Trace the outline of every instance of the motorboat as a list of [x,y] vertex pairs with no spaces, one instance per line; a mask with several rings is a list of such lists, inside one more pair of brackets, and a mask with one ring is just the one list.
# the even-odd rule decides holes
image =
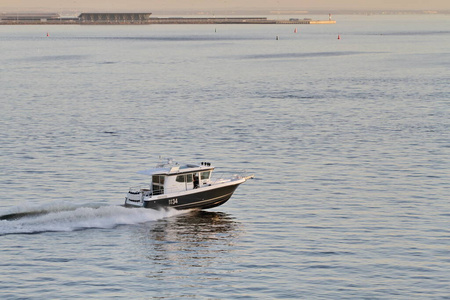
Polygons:
[[125,202],[125,207],[139,207],[155,209],[171,207],[177,209],[203,209],[212,208],[223,204],[229,200],[239,185],[254,177],[255,175],[235,174],[227,178],[213,178],[212,174],[215,168],[208,162],[202,162],[199,164],[180,164],[170,159],[166,161],[158,163],[155,168],[137,172],[141,174],[151,176],[151,181],[149,185],[135,187],[131,187],[126,195]]

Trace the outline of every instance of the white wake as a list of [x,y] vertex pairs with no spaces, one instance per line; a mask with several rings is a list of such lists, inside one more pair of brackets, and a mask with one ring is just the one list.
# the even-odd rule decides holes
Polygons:
[[68,231],[72,231],[91,228],[113,228],[119,225],[129,225],[143,223],[186,213],[188,211],[179,211],[174,209],[162,210],[158,210],[139,208],[127,208],[120,206],[74,206],[63,204],[61,205],[48,205],[40,207],[34,207],[28,211],[23,209],[14,211],[11,213],[18,213],[19,217],[6,220],[0,220],[0,235],[11,234]]

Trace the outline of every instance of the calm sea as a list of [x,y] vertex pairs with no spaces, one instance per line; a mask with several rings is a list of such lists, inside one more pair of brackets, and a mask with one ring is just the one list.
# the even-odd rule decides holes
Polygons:
[[[0,215],[17,212],[46,212],[39,216],[29,215],[18,220],[0,221],[0,299],[173,299],[184,298],[207,299],[240,298],[261,299],[450,299],[450,15],[430,16],[336,16],[337,25],[45,26],[0,26],[0,85],[1,89],[0,130]],[[245,169],[257,177],[241,186],[228,203],[207,211],[165,212],[120,208],[128,188],[149,180],[136,172],[154,166],[160,155],[182,162],[212,161],[218,172],[231,173]]]

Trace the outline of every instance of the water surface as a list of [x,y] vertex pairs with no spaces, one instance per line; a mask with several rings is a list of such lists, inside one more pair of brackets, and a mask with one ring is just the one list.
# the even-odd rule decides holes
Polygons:
[[[39,212],[18,219],[0,221],[1,262],[0,289],[1,299],[83,298],[140,298],[415,299],[446,299],[450,293],[449,168],[450,33],[448,16],[338,16],[337,25],[298,26],[297,35],[292,25],[154,26],[0,26],[1,109],[0,114],[1,167],[0,180],[0,214]],[[184,162],[212,161],[218,172],[229,173],[245,169],[257,177],[241,186],[227,204],[205,212],[132,210],[121,207],[128,187],[149,180],[136,172],[154,166],[160,155]]]

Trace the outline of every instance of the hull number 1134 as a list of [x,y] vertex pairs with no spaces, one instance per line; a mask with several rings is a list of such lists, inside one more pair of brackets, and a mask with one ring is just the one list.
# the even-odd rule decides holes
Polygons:
[[174,199],[169,199],[168,202],[169,205],[174,205],[178,204],[178,199],[176,198],[172,198]]

